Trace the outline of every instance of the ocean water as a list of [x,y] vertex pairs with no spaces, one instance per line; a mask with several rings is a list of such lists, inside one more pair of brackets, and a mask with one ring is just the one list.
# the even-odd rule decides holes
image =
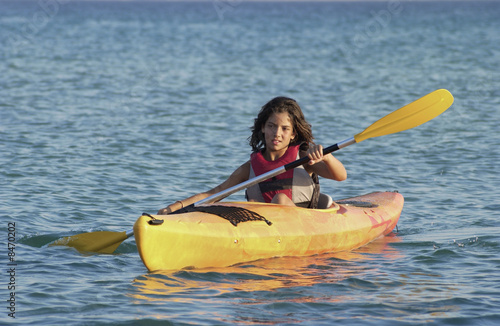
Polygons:
[[[0,215],[1,223],[0,324],[41,325],[295,325],[357,325],[497,325],[500,321],[500,180],[499,176],[500,38],[500,3],[476,1],[422,2],[390,1],[368,2],[255,2],[249,1],[161,2],[39,1],[0,1]],[[83,255],[71,248],[47,246],[53,241],[67,235],[100,230],[127,231],[143,211],[153,213],[168,204],[217,185],[248,157],[250,128],[260,107],[275,95],[295,97],[313,128],[317,143],[330,145],[355,135],[381,117],[440,87],[450,90],[456,99],[452,107],[439,117],[415,129],[365,141],[335,153],[348,169],[348,180],[341,183],[322,180],[322,190],[338,199],[375,191],[398,190],[406,198],[397,233],[351,252],[298,258],[274,258],[222,268],[148,273],[140,259],[133,239],[128,239],[111,255]],[[243,199],[242,192],[228,199]]]

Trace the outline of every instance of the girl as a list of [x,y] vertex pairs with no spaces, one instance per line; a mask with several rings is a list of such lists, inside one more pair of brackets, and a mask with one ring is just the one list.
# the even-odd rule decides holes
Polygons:
[[249,142],[253,150],[250,160],[246,162],[234,171],[227,180],[213,189],[174,203],[164,208],[159,210],[158,214],[168,214],[229,188],[239,184],[259,175],[308,155],[310,160],[308,164],[289,171],[247,189],[247,200],[252,201],[258,201],[293,206],[298,206],[315,208],[319,194],[319,185],[317,181],[317,175],[326,178],[341,181],[345,180],[347,175],[343,164],[331,154],[323,155],[323,146],[314,144],[311,126],[305,119],[301,109],[295,100],[285,97],[276,97],[263,106],[255,120]]

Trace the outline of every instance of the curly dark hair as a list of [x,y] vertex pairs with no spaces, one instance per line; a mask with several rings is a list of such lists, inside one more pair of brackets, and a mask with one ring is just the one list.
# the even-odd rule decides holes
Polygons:
[[302,144],[303,143],[307,144],[312,143],[314,138],[312,133],[311,126],[306,120],[298,103],[293,99],[286,97],[276,97],[263,106],[254,122],[251,135],[249,138],[249,143],[253,151],[257,152],[265,149],[265,140],[262,132],[262,128],[269,118],[274,113],[288,113],[292,123],[293,129],[297,135],[290,145]]

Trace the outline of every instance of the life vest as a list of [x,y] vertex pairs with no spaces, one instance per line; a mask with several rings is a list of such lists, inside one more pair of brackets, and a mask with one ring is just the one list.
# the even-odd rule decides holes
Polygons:
[[[276,194],[281,193],[285,194],[298,206],[303,207],[316,208],[319,195],[319,185],[318,178],[314,173],[312,178],[302,165],[296,168],[285,172],[270,179],[264,181],[247,189],[247,200],[270,203]],[[250,158],[250,165],[251,165],[249,178],[252,178],[292,162],[300,158],[299,151],[301,145],[289,146],[284,155],[275,161],[267,161],[261,152],[253,153]]]

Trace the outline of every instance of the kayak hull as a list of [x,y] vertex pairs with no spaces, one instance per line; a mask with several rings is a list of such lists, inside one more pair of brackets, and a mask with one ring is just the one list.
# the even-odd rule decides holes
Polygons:
[[391,232],[398,222],[403,206],[404,199],[401,194],[393,192],[379,192],[356,197],[340,200],[327,209],[311,209],[270,204],[246,202],[221,202],[207,206],[223,206],[238,207],[257,213],[266,220],[240,222],[235,226],[225,219],[216,215],[200,212],[165,215],[153,215],[153,218],[164,221],[150,224],[151,216],[141,216],[134,225],[134,233],[140,257],[149,271],[162,270],[175,270],[187,268],[223,267],[239,263],[274,257],[293,256],[305,256],[330,252],[345,251],[355,249]]

